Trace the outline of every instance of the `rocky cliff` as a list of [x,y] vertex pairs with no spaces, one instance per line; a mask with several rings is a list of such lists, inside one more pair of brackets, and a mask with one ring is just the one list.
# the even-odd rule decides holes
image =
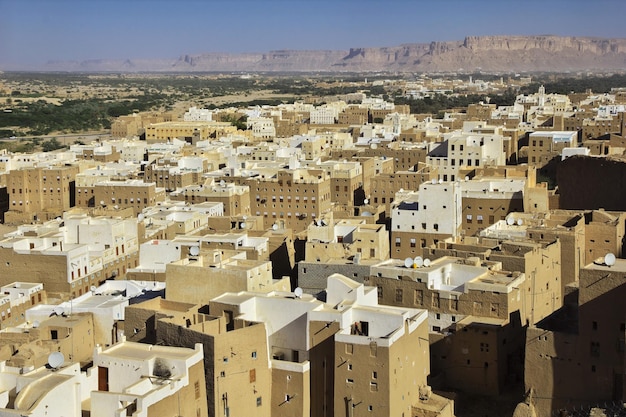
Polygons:
[[535,71],[626,70],[626,39],[614,39],[547,36],[496,36],[466,37],[463,41],[441,42],[432,42],[428,44],[408,44],[392,47],[370,48],[352,48],[348,51],[330,50],[282,50],[263,53],[211,53],[196,55],[183,55],[177,59],[133,60],[94,60],[79,62],[52,62],[47,64],[43,70],[80,71],[148,71],[163,72],[248,71],[286,72],[345,71],[388,71],[411,72],[456,71]]

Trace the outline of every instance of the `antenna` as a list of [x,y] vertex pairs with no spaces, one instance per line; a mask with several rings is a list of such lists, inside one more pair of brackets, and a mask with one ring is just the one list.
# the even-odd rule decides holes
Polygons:
[[512,226],[515,222],[515,221],[512,217],[508,217],[506,220],[506,224],[510,226]]
[[431,260],[427,258],[425,260],[424,258],[423,264],[426,268],[427,267],[431,265]]
[[192,256],[197,256],[200,252],[200,250],[198,246],[191,246],[189,249],[189,254]]
[[55,369],[61,366],[65,361],[65,359],[63,353],[59,352],[53,352],[49,354],[48,359],[48,364],[51,368]]
[[404,262],[404,265],[406,268],[410,268],[413,264],[413,259],[409,257],[407,257]]
[[294,290],[294,294],[296,298],[301,298],[303,294],[303,289],[300,287],[296,287]]
[[422,257],[421,256],[417,256],[414,260],[416,267],[422,267],[424,265],[424,261]]
[[616,257],[613,253],[609,253],[605,255],[604,260],[604,264],[610,267],[614,265],[616,261]]

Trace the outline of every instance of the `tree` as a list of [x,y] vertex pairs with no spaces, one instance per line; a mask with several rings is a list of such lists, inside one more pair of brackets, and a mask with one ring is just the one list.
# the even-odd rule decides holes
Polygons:
[[55,138],[45,141],[42,145],[42,149],[44,152],[48,152],[63,148],[64,146]]

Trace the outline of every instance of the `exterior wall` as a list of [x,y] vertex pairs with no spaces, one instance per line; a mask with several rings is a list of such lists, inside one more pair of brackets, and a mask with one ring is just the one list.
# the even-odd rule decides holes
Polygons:
[[375,415],[388,416],[410,415],[411,406],[419,401],[419,388],[426,385],[426,378],[430,372],[428,354],[427,327],[425,321],[420,327],[411,333],[407,333],[388,347],[377,345],[375,341],[368,343],[360,343],[336,342],[335,369],[335,389],[334,416],[352,416],[355,411],[360,415],[367,415],[370,410]]
[[190,187],[179,192],[170,194],[170,199],[176,201],[184,201],[192,204],[196,204],[204,202],[219,202],[223,203],[224,211],[224,216],[239,216],[251,214],[250,195],[250,187],[246,186],[234,186],[228,185],[224,187],[219,186],[198,188],[196,187]]
[[164,122],[149,125],[145,127],[146,139],[147,143],[154,143],[165,142],[177,138],[183,138],[199,136],[199,140],[206,140],[213,136],[214,137],[226,136],[230,133],[236,133],[238,129],[227,122]]
[[255,197],[251,199],[251,215],[262,215],[264,219],[264,227],[269,228],[278,223],[280,228],[292,229],[296,233],[304,231],[311,221],[319,217],[331,207],[330,179],[323,171],[315,170],[298,170],[294,171],[280,170],[275,179],[252,179],[248,181],[250,192]]
[[69,167],[20,169],[10,171],[7,178],[7,191],[9,195],[9,212],[5,215],[7,223],[30,222],[33,218],[47,220],[61,215],[71,207],[75,177],[78,172],[78,166]]
[[175,395],[170,395],[157,403],[149,406],[147,412],[147,417],[159,417],[169,415],[175,410],[179,415],[183,416],[187,415],[201,417],[208,417],[208,412],[205,400],[206,396],[206,391],[204,382],[204,366],[203,362],[199,362],[188,368],[189,383],[178,391]]
[[271,411],[270,415],[273,417],[287,417],[312,415],[311,402],[311,377],[308,361],[305,365],[281,361],[272,360],[271,391]]
[[217,318],[199,314],[193,318],[193,324],[188,325],[167,320],[160,320],[156,337],[167,345],[180,346],[188,346],[195,343],[202,343],[204,347],[204,367],[206,382],[206,396],[209,416],[235,415],[260,417],[269,415],[272,408],[271,399],[271,373],[266,338],[266,329],[264,324],[249,323],[243,326],[233,323],[233,329],[229,330],[224,318]]
[[479,198],[463,197],[462,202],[462,229],[466,237],[475,235],[483,229],[492,225],[500,220],[504,220],[509,213],[514,212],[524,212],[523,198],[504,198],[500,199],[496,198],[489,198]]
[[397,192],[401,190],[406,190],[417,191],[422,183],[429,182],[433,179],[437,178],[436,170],[433,170],[428,167],[424,167],[420,171],[416,172],[404,171],[406,172],[398,172],[391,174],[379,174],[372,178],[371,191],[369,195],[370,204],[376,205],[381,204],[385,204],[385,212],[389,215],[391,212],[391,205]]
[[603,258],[606,254],[612,253],[620,258],[624,255],[623,248],[626,230],[626,213],[616,213],[606,214],[601,211],[593,211],[585,215],[591,219],[587,222],[585,228],[585,264],[588,264],[599,258]]
[[503,325],[470,321],[457,323],[454,334],[443,337],[439,335],[431,334],[431,354],[433,374],[442,374],[448,387],[469,393],[481,395],[498,395],[506,385],[507,379],[517,371],[517,377],[521,376],[521,366],[515,369],[514,364],[519,362],[522,356],[521,352],[524,332],[518,323],[511,323]]
[[[543,247],[537,246],[529,250],[511,243],[506,249],[505,253],[492,252],[489,259],[502,262],[504,270],[525,272],[526,280],[521,298],[525,308],[520,309],[522,319],[528,324],[535,324],[550,315],[561,307],[563,302],[561,295],[562,288],[561,269],[561,243],[557,241]],[[515,254],[523,251],[527,251],[522,255]]]
[[528,158],[529,165],[540,167],[544,166],[553,158],[561,153],[565,147],[577,147],[577,136],[576,132],[536,132],[529,135]]
[[334,273],[338,273],[348,277],[359,283],[363,283],[370,273],[370,265],[360,265],[322,262],[309,262],[301,261],[297,263],[298,275],[297,285],[303,289],[305,293],[313,294],[317,294],[326,289],[328,276]]
[[226,292],[253,291],[268,292],[273,290],[272,281],[272,270],[270,262],[250,261],[233,262],[230,267],[228,262],[224,262],[223,266],[218,267],[201,262],[185,259],[178,262],[167,264],[166,269],[166,285],[168,289],[166,295],[168,300],[184,302],[206,304],[210,300]]
[[611,401],[623,401],[626,396],[623,379],[625,360],[625,346],[626,334],[624,321],[625,311],[622,301],[626,294],[626,288],[623,284],[626,270],[623,260],[618,259],[614,267],[592,264],[581,269],[580,275],[578,317],[578,329],[555,331],[540,329],[529,329],[526,343],[525,384],[535,389],[536,408],[544,414],[560,408],[571,408]]
[[147,207],[153,206],[160,202],[165,201],[165,193],[163,189],[157,189],[155,183],[127,182],[106,182],[104,183],[96,183],[94,187],[95,191],[95,203],[97,207],[103,203],[108,206],[118,206],[119,209],[132,208],[135,216]]

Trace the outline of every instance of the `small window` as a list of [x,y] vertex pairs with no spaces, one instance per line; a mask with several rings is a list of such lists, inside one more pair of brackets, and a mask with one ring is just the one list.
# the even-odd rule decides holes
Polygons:
[[258,358],[257,357],[257,353],[258,352],[254,351],[251,353],[251,357],[254,359]]
[[260,407],[262,404],[262,397],[257,397],[256,399],[256,403],[257,407]]

